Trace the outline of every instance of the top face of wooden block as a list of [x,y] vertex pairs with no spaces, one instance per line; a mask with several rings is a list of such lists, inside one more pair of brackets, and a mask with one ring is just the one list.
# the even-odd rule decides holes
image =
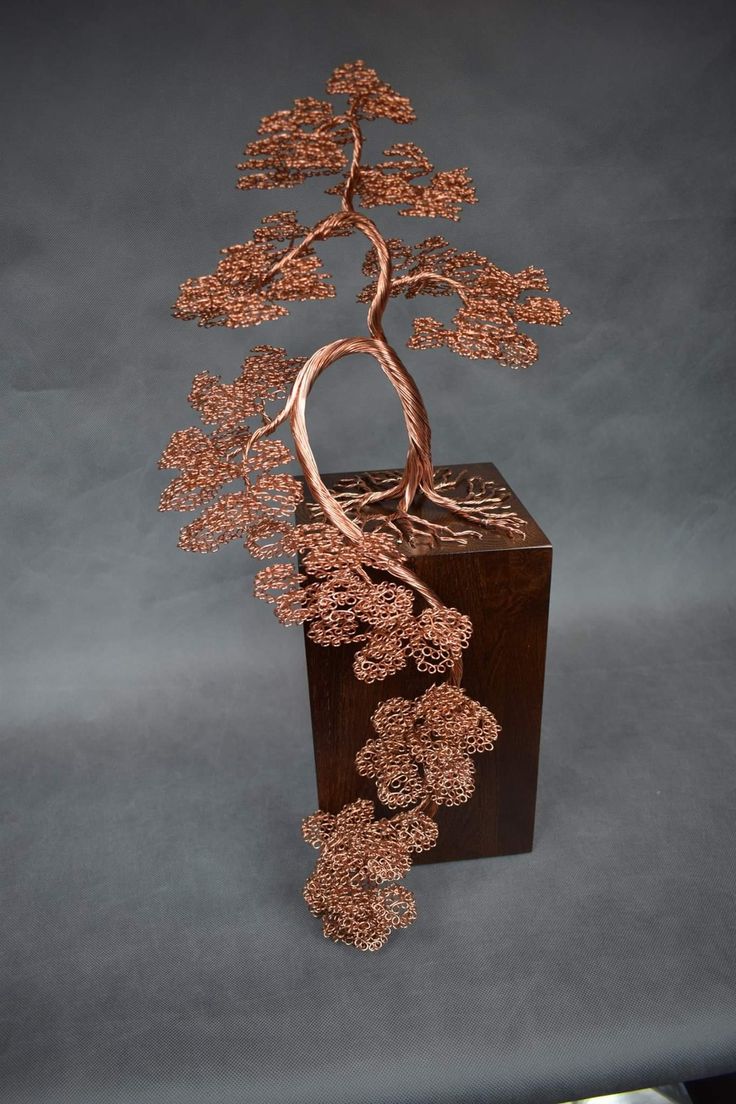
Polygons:
[[[461,518],[423,499],[415,504],[414,513],[433,522],[440,522],[456,532],[469,529],[478,534],[464,544],[454,543],[439,543],[432,546],[417,546],[399,545],[401,551],[408,559],[429,556],[457,555],[472,552],[521,550],[532,548],[551,548],[550,542],[540,527],[494,465],[490,463],[470,464],[439,467],[434,471],[460,481],[465,477],[477,476],[493,482],[498,492],[504,491],[509,493],[505,503],[511,510],[526,521],[525,539],[512,538],[498,528],[486,528],[468,523]],[[341,480],[365,474],[360,472],[323,473],[322,480],[331,491]],[[297,509],[297,521],[302,523],[313,519],[308,507],[311,497],[307,490],[304,502]],[[462,483],[458,493],[443,492],[455,499],[462,496]],[[383,472],[372,472],[372,476]],[[396,479],[401,474],[397,470]]]

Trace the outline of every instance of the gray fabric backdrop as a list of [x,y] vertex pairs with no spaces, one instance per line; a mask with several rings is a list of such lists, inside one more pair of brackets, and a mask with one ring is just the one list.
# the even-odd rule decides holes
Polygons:
[[[2,801],[3,870],[0,1098],[15,1102],[394,1104],[526,1104],[722,1071],[735,1067],[733,598],[734,590],[734,42],[731,4],[635,2],[275,3],[115,2],[6,6],[3,207],[4,676]],[[344,294],[252,332],[203,331],[168,316],[180,280],[211,269],[218,247],[244,239],[260,216],[283,205],[315,218],[329,203],[317,182],[291,193],[237,193],[234,164],[260,117],[302,95],[317,95],[334,65],[359,55],[414,101],[419,120],[410,133],[377,122],[371,148],[410,136],[442,167],[469,164],[480,201],[448,235],[513,269],[540,263],[573,315],[563,330],[541,333],[542,362],[526,374],[430,352],[406,355],[431,409],[437,462],[495,460],[552,538],[556,552],[537,842],[531,856],[420,868],[410,875],[421,919],[375,957],[327,944],[299,897],[313,855],[299,840],[299,819],[316,804],[301,641],[249,597],[250,559],[235,546],[205,559],[175,550],[179,517],[155,512],[163,478],[154,464],[171,431],[193,421],[185,399],[191,377],[204,367],[232,378],[249,345],[269,340],[298,355],[359,327],[360,242],[333,242],[323,253]],[[323,470],[397,465],[405,451],[399,411],[382,377],[362,360],[346,361],[315,389],[309,419]],[[414,238],[437,224],[400,221],[389,209],[380,218],[385,229]],[[394,303],[388,328],[399,345],[408,333],[412,304]]]

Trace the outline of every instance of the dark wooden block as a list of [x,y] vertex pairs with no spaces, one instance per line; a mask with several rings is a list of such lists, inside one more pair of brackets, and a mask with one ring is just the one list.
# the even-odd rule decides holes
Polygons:
[[[495,530],[482,530],[482,536],[465,546],[442,545],[410,556],[410,567],[448,604],[471,616],[475,630],[465,655],[463,684],[470,696],[490,708],[503,728],[494,751],[475,756],[476,791],[466,805],[438,810],[439,841],[434,850],[416,857],[417,862],[456,860],[518,853],[532,850],[542,706],[552,548],[546,536],[512,491],[508,504],[527,521],[526,541],[514,540]],[[355,647],[322,647],[305,638],[318,791],[320,808],[334,812],[359,797],[376,798],[373,784],[356,773],[353,756],[374,734],[369,718],[380,701],[392,696],[415,697],[438,679],[418,673],[412,664],[384,681],[366,685],[355,678],[351,664]],[[511,490],[492,464],[474,464],[449,470],[479,475]],[[417,512],[458,529],[469,526],[425,502]],[[328,487],[352,472],[323,476]],[[300,506],[298,521],[310,520],[306,505]],[[379,814],[388,812],[376,801]]]

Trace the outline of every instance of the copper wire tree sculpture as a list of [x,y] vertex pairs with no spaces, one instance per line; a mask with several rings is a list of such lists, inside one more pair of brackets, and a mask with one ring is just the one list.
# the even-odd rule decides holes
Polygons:
[[[435,171],[421,149],[411,142],[393,143],[375,165],[363,163],[363,121],[382,118],[404,125],[416,119],[410,104],[361,60],[339,66],[327,81],[327,94],[347,97],[346,107],[307,97],[261,120],[257,138],[246,147],[239,189],[291,188],[316,175],[339,178],[326,191],[339,199],[339,208],[310,227],[300,224],[293,209],[266,215],[247,242],[226,247],[213,273],[183,282],[173,312],[202,326],[249,327],[287,315],[286,302],[332,298],[336,292],[314,248],[318,242],[359,232],[370,242],[362,269],[369,282],[357,298],[367,305],[367,334],[336,339],[304,359],[267,344],[253,347],[232,384],[204,370],[195,377],[188,399],[208,429],[189,428],[173,433],[159,466],[180,471],[161,495],[161,510],[203,511],[181,531],[180,548],[206,553],[239,539],[256,559],[276,559],[256,574],[255,595],[271,603],[284,625],[307,624],[308,635],[321,646],[356,645],[353,666],[356,678],[369,682],[384,679],[413,661],[420,671],[442,678],[415,700],[385,699],[371,718],[376,734],[356,755],[356,770],[376,783],[378,798],[395,814],[377,819],[373,802],[357,799],[335,815],[321,810],[303,820],[303,837],[320,852],[304,893],[309,909],[323,920],[324,935],[368,951],[382,947],[392,929],[408,926],[417,915],[412,893],[398,881],[409,871],[413,853],[431,848],[437,839],[436,810],[468,801],[474,789],[473,754],[492,749],[500,729],[489,710],[468,698],[461,686],[463,653],[473,630],[467,615],[444,604],[406,564],[406,547],[425,540],[468,540],[490,526],[523,537],[523,522],[505,506],[503,490],[473,478],[455,485],[433,469],[427,413],[416,385],[383,331],[383,316],[391,296],[456,296],[460,302],[450,326],[430,317],[416,317],[408,346],[417,350],[447,346],[464,357],[493,360],[516,369],[533,364],[539,350],[519,324],[559,325],[568,312],[555,300],[532,293],[548,290],[544,273],[535,267],[509,274],[475,251],[459,251],[438,235],[411,244],[382,235],[373,219],[355,209],[397,205],[401,216],[458,219],[463,204],[477,202],[466,168]],[[328,367],[354,352],[373,357],[397,392],[405,419],[409,447],[403,472],[348,480],[333,495],[322,482],[310,445],[305,420],[306,400],[316,379]],[[295,457],[272,433],[288,420],[298,461],[314,503],[312,522],[291,523],[303,486],[293,475],[279,470]],[[460,531],[416,516],[411,508],[422,495],[472,526]],[[300,555],[300,571],[286,558]]]

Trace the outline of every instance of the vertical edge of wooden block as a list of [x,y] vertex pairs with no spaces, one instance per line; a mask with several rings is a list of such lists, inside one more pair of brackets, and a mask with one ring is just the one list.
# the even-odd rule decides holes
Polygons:
[[502,765],[499,778],[498,811],[499,828],[498,839],[499,855],[528,852],[533,850],[542,726],[552,560],[553,548],[549,545],[526,550],[538,562],[537,583],[530,595],[529,613],[531,624],[527,633],[521,631],[518,636],[519,658],[526,671],[524,696],[512,706],[512,720],[508,719],[508,704],[505,708],[506,734],[511,742],[516,737],[524,739],[522,754],[510,756],[500,738],[496,752]]

